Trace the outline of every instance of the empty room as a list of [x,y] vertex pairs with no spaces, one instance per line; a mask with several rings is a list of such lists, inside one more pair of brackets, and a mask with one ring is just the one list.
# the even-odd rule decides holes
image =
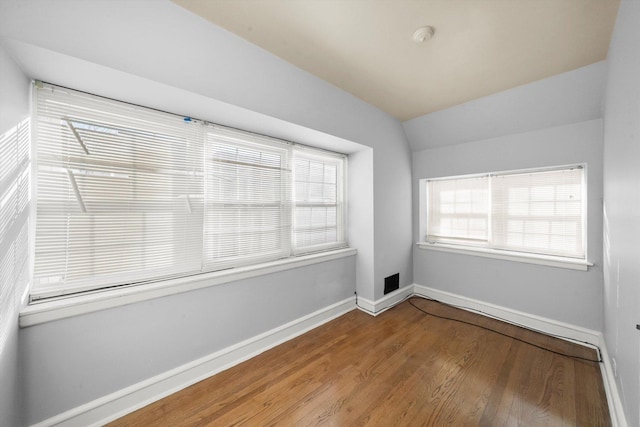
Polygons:
[[640,275],[637,242],[640,235],[640,0],[0,0],[0,426],[295,426],[318,425],[349,426],[640,426]]

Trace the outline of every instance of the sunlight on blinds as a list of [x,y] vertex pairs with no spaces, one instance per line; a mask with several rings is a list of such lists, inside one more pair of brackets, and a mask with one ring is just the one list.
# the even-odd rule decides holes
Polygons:
[[200,127],[185,123],[175,116],[57,88],[39,88],[37,110],[38,159],[37,206],[34,285],[35,289],[64,287],[68,292],[108,284],[128,283],[200,270],[201,213],[202,209],[202,148],[196,137]]
[[526,173],[497,176],[492,179],[493,245],[497,248],[528,252],[581,258],[585,256],[582,231],[583,227],[583,201],[582,194],[583,168]]
[[481,176],[442,178],[427,181],[427,241],[440,242],[546,255],[585,259],[585,195],[584,170],[582,166],[564,168],[495,173]]
[[428,181],[428,209],[429,226],[428,241],[453,241],[458,240],[486,242],[488,238],[489,226],[489,202],[488,177],[477,177]]
[[26,119],[0,135],[0,347],[1,349],[8,336],[10,326],[14,324],[21,301],[23,291],[28,283],[29,238],[30,178],[31,157],[30,150],[30,121]]

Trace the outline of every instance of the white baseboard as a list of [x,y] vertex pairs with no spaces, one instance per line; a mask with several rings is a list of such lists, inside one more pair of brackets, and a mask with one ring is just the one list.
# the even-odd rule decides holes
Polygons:
[[386,295],[381,299],[374,301],[357,296],[357,308],[371,315],[376,316],[391,307],[414,294],[414,285],[409,285],[396,290]]
[[603,362],[600,366],[603,379],[604,388],[606,394],[613,427],[627,427],[628,425],[619,392],[617,386],[611,362],[603,335],[599,333],[600,341],[600,349]]
[[355,296],[344,300],[234,345],[151,378],[52,417],[34,425],[38,427],[58,426],[69,427],[99,426],[114,420],[242,362],[263,352],[355,309]]
[[603,361],[600,365],[603,381],[613,427],[627,427],[623,406],[618,391],[611,363],[604,340],[601,332],[511,309],[425,286],[414,284],[414,295],[430,298],[449,304],[469,309],[474,312],[480,312],[491,317],[497,317],[509,322],[538,330],[547,334],[561,336],[577,341],[587,343],[598,347]]
[[496,317],[513,324],[520,325],[543,332],[550,335],[556,335],[568,338],[579,342],[587,343],[597,347],[600,343],[599,332],[597,331],[562,322],[508,308],[425,286],[414,284],[414,294],[418,296],[423,296],[434,299],[449,304],[469,309],[476,312],[480,312],[491,317]]

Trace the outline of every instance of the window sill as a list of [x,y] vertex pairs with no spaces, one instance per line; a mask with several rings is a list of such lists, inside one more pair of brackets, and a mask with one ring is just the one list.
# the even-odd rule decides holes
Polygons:
[[345,248],[336,250],[293,257],[262,264],[196,275],[149,284],[133,286],[101,291],[30,304],[23,308],[19,316],[20,327],[26,327],[106,309],[213,286],[230,282],[333,260],[356,255],[357,251],[353,248]]
[[417,246],[421,249],[425,249],[483,257],[526,263],[542,265],[563,268],[583,271],[587,271],[593,264],[588,261],[564,257],[522,253],[492,249],[453,245],[440,243],[417,242]]

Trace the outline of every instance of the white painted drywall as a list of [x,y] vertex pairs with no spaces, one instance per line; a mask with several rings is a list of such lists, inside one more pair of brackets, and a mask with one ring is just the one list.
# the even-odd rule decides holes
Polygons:
[[[365,259],[374,259],[374,235],[369,231],[374,229],[373,187],[369,184],[374,180],[373,155],[373,149],[367,148],[349,155],[347,175],[349,204],[347,214],[348,228],[348,240],[350,245],[359,249],[358,257],[362,256]],[[367,263],[359,262],[356,268],[356,274],[359,279],[357,283],[356,290],[358,295],[370,294],[365,284],[374,282],[374,270],[373,265]]]
[[[17,426],[21,424],[22,387],[20,373],[18,314],[22,304],[28,280],[28,252],[16,251],[16,247],[25,247],[27,235],[19,232],[29,225],[28,206],[24,211],[18,212],[6,229],[0,229],[0,267],[2,274],[0,274],[0,426]],[[0,45],[0,135],[4,135],[29,116],[29,81],[3,48]],[[0,180],[0,201],[14,182],[10,179]],[[5,170],[0,176],[5,176]]]
[[[602,134],[601,119],[451,146],[424,150],[413,154],[414,189],[420,179],[426,178],[581,163],[587,163],[588,207],[588,260],[595,264],[588,272],[442,252],[414,248],[414,277],[416,283],[532,314],[596,330],[602,330],[602,216],[601,211],[602,189]],[[419,241],[418,210],[419,202],[417,189],[414,193],[415,239]]]
[[21,329],[24,362],[25,416],[27,424],[34,423],[177,367],[220,350],[345,299],[353,296],[355,273],[355,256],[327,262],[161,298],[92,313],[75,318],[69,318]]
[[486,139],[506,135],[594,119],[603,117],[601,111],[606,63],[602,61],[575,70],[485,97],[457,106],[410,120],[403,124],[413,151]]
[[339,260],[222,286],[30,327],[21,331],[25,391],[24,412],[28,423],[37,422],[124,387],[304,315],[353,295],[356,288],[361,296],[372,300],[382,296],[384,276],[399,272],[402,286],[413,283],[411,249],[411,164],[409,147],[401,124],[396,119],[167,1],[32,1],[0,1],[0,40],[29,77],[257,132],[354,154],[354,166],[349,173],[357,185],[349,184],[350,195],[357,192],[349,219],[356,226],[348,232],[359,252],[356,259]]
[[640,322],[640,268],[638,244],[640,240],[640,10],[640,2],[622,0],[609,52],[604,119],[604,207],[605,211],[604,232],[604,335],[610,357],[615,360],[617,368],[616,382],[624,405],[628,426],[640,426],[640,331],[635,328]]
[[4,48],[0,44],[0,134],[3,134],[15,126],[30,115],[29,106],[29,80]]

